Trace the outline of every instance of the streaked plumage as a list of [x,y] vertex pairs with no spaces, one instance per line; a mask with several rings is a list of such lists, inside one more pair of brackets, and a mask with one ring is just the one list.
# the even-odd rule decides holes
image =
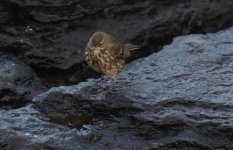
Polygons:
[[93,69],[98,72],[109,76],[113,78],[115,78],[118,73],[120,72],[123,67],[125,63],[126,58],[130,56],[130,51],[133,50],[138,49],[138,46],[131,44],[123,44],[118,41],[110,35],[106,33],[98,31],[93,34],[89,40],[86,46],[85,51],[85,55],[87,64]]

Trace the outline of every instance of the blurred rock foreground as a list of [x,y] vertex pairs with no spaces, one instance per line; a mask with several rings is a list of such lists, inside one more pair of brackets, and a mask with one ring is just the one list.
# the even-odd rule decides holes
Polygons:
[[49,86],[70,85],[91,77],[96,77],[96,74],[88,68],[84,62],[82,51],[88,39],[93,32],[100,30],[107,32],[122,41],[127,42],[131,42],[140,45],[143,49],[137,52],[132,59],[138,58],[159,50],[164,44],[168,44],[175,36],[193,33],[203,33],[214,32],[232,25],[233,19],[233,2],[228,0],[189,0],[185,1],[177,0],[114,0],[94,0],[96,1],[66,0],[0,0],[0,49],[3,54],[8,54],[15,55],[27,64],[31,66],[44,83]]
[[[0,5],[0,47],[1,51],[0,66],[0,149],[6,150],[45,149],[129,149],[148,150],[157,149],[161,150],[170,149],[233,149],[233,98],[233,26],[233,2],[226,0],[217,1],[193,0],[186,1],[170,0],[143,1],[139,0],[99,1],[94,2],[75,0],[69,2],[61,0],[52,1],[48,0],[1,0]],[[138,51],[113,83],[105,81],[104,87],[112,85],[113,93],[101,93],[102,85],[91,78],[99,76],[86,66],[83,59],[82,50],[89,36],[96,30],[103,30],[126,42],[131,42],[139,45],[143,48]]]

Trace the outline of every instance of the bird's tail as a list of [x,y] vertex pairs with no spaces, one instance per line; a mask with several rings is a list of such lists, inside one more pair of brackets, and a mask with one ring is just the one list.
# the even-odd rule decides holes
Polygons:
[[139,46],[132,44],[122,44],[122,46],[121,44],[119,48],[118,46],[116,51],[115,49],[115,54],[117,57],[124,58],[124,59],[130,57],[133,50],[136,50],[140,48]]
[[124,46],[122,47],[120,52],[118,52],[118,56],[125,58],[127,58],[131,56],[132,52],[133,51],[139,49],[140,47],[136,45],[132,44],[124,44]]
[[141,48],[137,45],[131,44],[125,44],[125,47],[130,51],[136,50]]

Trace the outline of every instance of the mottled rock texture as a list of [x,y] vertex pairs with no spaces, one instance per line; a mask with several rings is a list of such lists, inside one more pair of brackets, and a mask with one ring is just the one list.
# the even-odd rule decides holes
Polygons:
[[[52,122],[62,121],[62,124],[70,125],[72,127],[79,127],[83,124],[92,124],[96,130],[85,136],[87,144],[81,143],[77,144],[83,148],[94,149],[166,149],[172,148],[179,149],[214,149],[218,148],[229,149],[233,149],[233,141],[232,136],[233,132],[233,92],[233,28],[213,34],[197,34],[178,37],[173,40],[172,44],[166,46],[159,52],[133,62],[127,65],[118,77],[112,84],[114,92],[107,94],[100,93],[101,84],[91,80],[87,82],[83,82],[77,85],[66,87],[65,86],[54,88],[34,98],[34,106],[49,117]],[[112,83],[105,83],[108,85]]]
[[37,76],[36,75],[29,66],[26,65],[22,62],[16,58],[7,56],[5,57],[0,58],[0,109],[3,108],[19,107],[23,106],[31,101],[33,97],[47,90],[41,83]]
[[[142,150],[157,149],[161,150],[170,149],[233,149],[233,110],[233,70],[233,28],[222,30],[233,25],[233,2],[229,0],[117,0],[90,1],[72,0],[0,0],[0,127],[0,149],[6,150],[43,149],[89,149],[134,149]],[[79,82],[89,78],[95,78],[99,76],[88,67],[84,61],[83,49],[91,34],[99,30],[105,31],[123,42],[129,42],[141,46],[140,50],[136,51],[116,80],[112,83],[105,80],[103,85],[93,79],[74,85]],[[113,87],[113,93],[103,94],[102,88]],[[57,86],[45,92],[47,88],[43,85],[51,87]],[[72,84],[73,86],[59,86]],[[208,33],[221,31],[213,34]]]

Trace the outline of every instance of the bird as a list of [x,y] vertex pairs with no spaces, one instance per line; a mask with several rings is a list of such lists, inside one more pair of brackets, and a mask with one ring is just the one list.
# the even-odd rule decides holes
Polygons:
[[114,80],[119,73],[120,73],[124,66],[126,62],[126,59],[130,57],[132,53],[130,53],[134,50],[139,49],[139,46],[133,44],[129,44],[129,43],[125,44],[119,41],[109,34],[101,31],[96,31],[98,32],[93,33],[86,45],[85,50],[85,59],[87,63],[91,68],[97,72],[110,77]]

